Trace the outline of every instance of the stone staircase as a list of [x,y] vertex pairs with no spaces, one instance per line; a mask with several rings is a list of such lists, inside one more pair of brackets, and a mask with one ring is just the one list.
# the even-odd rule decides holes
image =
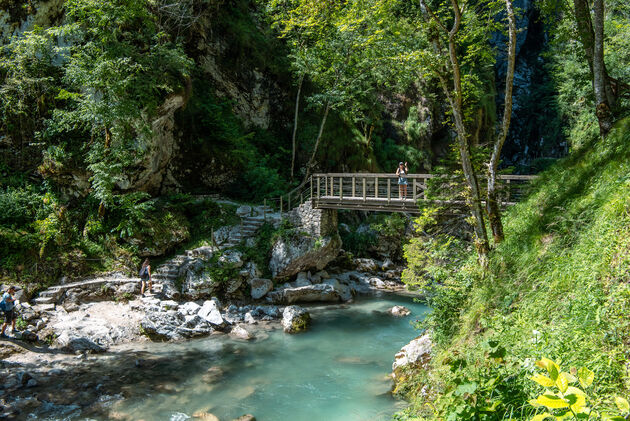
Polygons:
[[[280,220],[280,214],[275,212],[269,207],[257,206],[252,208],[245,214],[241,214],[241,225],[231,233],[228,239],[219,246],[204,246],[191,250],[187,250],[183,253],[175,256],[157,266],[152,269],[153,289],[155,293],[171,296],[179,295],[175,284],[179,278],[185,275],[188,264],[200,258],[210,258],[215,251],[234,247],[243,241],[254,236],[259,228],[267,221],[275,222]],[[57,303],[64,293],[71,288],[90,286],[109,283],[118,283],[139,282],[138,278],[129,278],[121,274],[117,279],[110,276],[53,286],[39,293],[38,297],[33,300],[34,304],[48,305]]]
[[164,288],[173,288],[177,280],[185,274],[187,264],[198,258],[210,257],[215,250],[228,249],[236,246],[246,239],[254,237],[259,228],[267,221],[272,222],[280,220],[280,215],[274,212],[270,207],[258,206],[252,208],[249,214],[241,216],[241,226],[231,234],[228,239],[217,247],[209,246],[205,246],[192,250],[188,250],[184,253],[173,257],[155,268],[152,272],[152,276],[154,291],[158,293],[164,292]]

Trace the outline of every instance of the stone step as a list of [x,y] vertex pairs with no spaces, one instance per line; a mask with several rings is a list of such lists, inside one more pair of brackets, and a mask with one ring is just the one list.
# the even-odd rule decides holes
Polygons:
[[42,291],[39,293],[39,297],[54,297],[59,294],[60,294],[61,290],[57,289],[51,290],[53,289],[49,289],[47,290]]
[[42,296],[38,297],[33,300],[35,304],[54,304],[56,300],[53,296],[47,296],[41,297]]
[[261,217],[261,219],[249,217],[250,218],[245,218],[241,221],[243,221],[243,225],[247,225],[262,226],[264,223],[264,221]]

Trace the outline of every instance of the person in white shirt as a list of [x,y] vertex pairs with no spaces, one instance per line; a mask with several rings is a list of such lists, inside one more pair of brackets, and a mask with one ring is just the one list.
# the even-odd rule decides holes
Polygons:
[[408,167],[407,162],[400,162],[396,172],[397,177],[398,175],[399,195],[399,199],[407,199],[407,189],[408,181],[407,183]]

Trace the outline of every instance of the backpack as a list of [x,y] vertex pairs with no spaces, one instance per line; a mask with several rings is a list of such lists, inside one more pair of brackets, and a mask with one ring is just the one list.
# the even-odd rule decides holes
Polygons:
[[142,278],[148,277],[148,266],[145,266],[141,268],[139,272],[139,277]]
[[0,311],[6,311],[5,302],[4,300],[0,300]]

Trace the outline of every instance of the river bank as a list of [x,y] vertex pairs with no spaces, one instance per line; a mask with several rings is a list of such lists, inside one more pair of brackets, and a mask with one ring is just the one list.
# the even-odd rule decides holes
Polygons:
[[[316,411],[326,419],[388,419],[402,404],[391,398],[391,367],[393,356],[415,333],[410,321],[423,316],[427,308],[407,297],[380,292],[357,296],[354,303],[331,305],[312,304],[304,306],[312,316],[312,326],[305,335],[284,334],[279,320],[261,321],[247,327],[254,338],[248,341],[226,334],[214,334],[206,338],[159,344],[146,339],[111,346],[105,353],[79,352],[75,355],[48,350],[15,353],[3,361],[2,375],[12,387],[3,389],[2,398],[14,412],[11,417],[25,420],[30,413],[38,419],[159,419],[170,420],[208,417],[210,413],[222,420],[230,420],[251,412],[258,420],[273,419],[306,419]],[[394,305],[404,305],[412,310],[409,317],[394,317],[386,311]],[[122,303],[109,303],[120,309]]]

